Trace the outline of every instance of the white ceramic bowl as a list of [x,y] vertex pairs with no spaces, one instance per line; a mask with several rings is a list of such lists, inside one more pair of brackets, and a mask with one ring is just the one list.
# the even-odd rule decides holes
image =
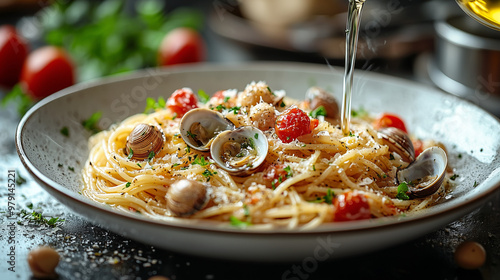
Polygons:
[[[312,230],[278,230],[268,231],[242,230],[212,222],[182,221],[157,221],[133,214],[120,213],[105,205],[98,204],[79,194],[82,184],[80,173],[88,155],[87,140],[90,134],[82,126],[80,122],[98,110],[103,113],[100,124],[106,127],[144,109],[146,97],[166,97],[177,88],[190,87],[195,90],[202,89],[209,93],[230,88],[242,89],[253,80],[265,80],[274,89],[284,89],[290,97],[300,98],[312,84],[332,90],[340,101],[343,69],[315,65],[288,63],[255,63],[240,65],[204,65],[145,70],[131,75],[105,79],[72,87],[59,92],[40,102],[25,115],[18,127],[16,141],[21,160],[41,186],[67,206],[96,224],[133,239],[178,252],[225,259],[264,261],[318,261],[330,258],[338,258],[368,252],[413,239],[439,228],[469,212],[487,200],[500,185],[500,122],[479,108],[456,97],[419,84],[387,76],[365,72],[356,72],[354,85],[353,108],[361,107],[373,113],[389,111],[401,115],[406,121],[409,131],[421,138],[432,138],[444,143],[449,150],[449,162],[459,176],[457,186],[445,202],[417,215],[351,222],[327,224]],[[69,127],[70,137],[60,134],[61,127]]]

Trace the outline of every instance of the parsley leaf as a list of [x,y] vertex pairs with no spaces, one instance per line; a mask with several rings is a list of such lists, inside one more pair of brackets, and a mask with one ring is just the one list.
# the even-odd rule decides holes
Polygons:
[[158,109],[162,109],[165,108],[166,104],[166,102],[164,98],[162,97],[158,97],[157,101],[150,97],[149,96],[146,100],[146,106],[144,112],[146,114],[153,112]]
[[368,112],[362,107],[357,110],[351,110],[351,116],[354,117],[364,117],[368,115]]
[[403,200],[408,200],[410,199],[408,195],[407,196],[408,189],[409,191],[408,186],[406,182],[404,182],[399,185],[397,190],[398,192],[396,196],[396,198]]
[[86,120],[83,120],[82,123],[83,127],[89,131],[90,131],[93,133],[97,133],[102,130],[98,127],[98,123],[102,116],[102,112],[99,111],[94,113]]
[[241,228],[245,228],[253,224],[250,223],[252,222],[246,221],[242,221],[236,217],[234,216],[230,216],[229,221],[230,219],[230,224],[235,227]]
[[64,136],[69,137],[69,128],[65,126],[61,128],[60,133]]
[[289,178],[293,176],[293,171],[292,171],[290,166],[288,166],[284,168],[284,171],[288,172],[287,173],[286,177]]
[[198,95],[200,102],[205,104],[210,100],[210,96],[204,91],[200,89],[199,91],[198,89]]
[[150,161],[155,157],[155,152],[153,151],[151,151],[148,156],[147,160]]
[[132,148],[129,147],[129,153],[127,158],[128,160],[132,159],[133,155],[134,155],[134,150],[133,152]]
[[454,180],[453,181],[460,176],[457,174],[453,174],[450,178],[450,180]]
[[310,112],[309,115],[313,118],[318,118],[318,116],[327,116],[327,114],[326,110],[324,106],[319,106],[319,107]]
[[210,164],[210,162],[206,160],[204,156],[198,156],[200,157],[195,157],[195,158],[192,164],[194,165],[196,164],[201,166],[204,167]]

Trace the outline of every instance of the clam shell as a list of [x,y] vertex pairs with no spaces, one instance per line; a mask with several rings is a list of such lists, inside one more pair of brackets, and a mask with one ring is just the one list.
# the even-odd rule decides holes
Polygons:
[[[256,171],[264,162],[268,152],[268,144],[267,139],[261,130],[251,126],[244,126],[234,130],[222,132],[213,141],[210,149],[212,158],[219,167],[225,170],[229,173],[236,176],[246,176]],[[240,162],[236,165],[232,164],[224,155],[224,147],[228,145],[229,142],[234,142],[239,144],[238,148],[244,145],[251,145],[251,149],[257,153],[248,157],[249,162]],[[237,158],[234,155],[231,159]]]
[[160,128],[156,127],[157,126],[141,123],[136,125],[128,137],[126,146],[125,150],[125,154],[130,155],[131,150],[132,152],[131,159],[138,160],[144,160],[148,158],[153,151],[155,155],[162,149],[164,141],[164,136]]
[[208,202],[209,198],[207,185],[201,183],[193,180],[182,179],[172,184],[169,188],[165,197],[167,203],[167,207],[173,215],[181,217],[182,216],[188,216],[202,209]]
[[447,157],[446,152],[441,148],[436,146],[428,148],[422,152],[412,164],[403,170],[398,171],[397,178],[399,182],[415,182],[415,184],[409,184],[409,195],[412,197],[425,197],[431,195],[437,191],[444,181],[447,165]]
[[401,156],[404,161],[410,163],[415,160],[415,153],[413,145],[411,140],[407,134],[403,131],[399,129],[392,127],[387,127],[379,130],[378,135],[384,142],[389,148],[390,151],[395,152]]
[[323,106],[325,109],[328,118],[335,119],[340,119],[340,113],[339,106],[334,96],[333,96],[326,91],[321,88],[317,87],[312,87],[307,90],[305,98],[309,103],[309,107],[313,110],[317,109],[318,107]]
[[210,149],[210,145],[213,139],[221,132],[228,130],[234,129],[234,124],[218,112],[212,110],[201,108],[197,108],[186,113],[183,117],[180,124],[180,130],[181,136],[188,146],[196,150],[203,151],[207,151]]

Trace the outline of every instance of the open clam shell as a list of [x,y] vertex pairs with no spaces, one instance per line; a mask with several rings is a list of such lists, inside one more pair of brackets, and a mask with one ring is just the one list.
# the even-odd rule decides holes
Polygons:
[[224,131],[234,129],[234,124],[218,112],[211,110],[202,108],[198,108],[190,111],[183,116],[180,125],[180,130],[181,136],[186,143],[189,146],[196,150],[203,151],[208,151],[213,140],[218,134]]
[[422,152],[412,164],[406,168],[398,171],[397,178],[399,182],[407,182],[409,187],[409,195],[412,197],[425,197],[431,195],[437,191],[443,183],[447,166],[447,156],[445,151],[441,148],[436,146],[428,148]]
[[231,131],[226,131],[219,134],[212,143],[210,149],[212,158],[219,167],[225,170],[229,173],[236,176],[244,176],[255,172],[262,164],[264,162],[268,152],[268,144],[267,139],[261,130],[250,126],[244,126]]

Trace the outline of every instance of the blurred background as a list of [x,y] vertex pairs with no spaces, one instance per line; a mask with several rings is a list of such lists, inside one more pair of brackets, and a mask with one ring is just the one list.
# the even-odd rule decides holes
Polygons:
[[[235,63],[258,60],[275,61],[295,61],[344,66],[344,59],[347,0],[172,0],[168,1],[152,0],[121,0],[87,1],[0,0],[0,23],[13,25],[18,35],[26,40],[28,47],[28,54],[45,45],[59,46],[69,55],[74,67],[75,76],[74,83],[149,67],[189,62],[204,62]],[[369,0],[365,5],[362,18],[356,68],[390,74],[432,85],[470,100],[495,114],[500,115],[499,97],[500,79],[496,70],[490,64],[498,63],[498,58],[493,59],[474,54],[476,65],[456,65],[468,53],[452,56],[453,71],[461,67],[461,74],[445,72],[449,61],[440,61],[440,41],[449,39],[440,37],[436,31],[436,24],[455,17],[466,17],[453,0],[392,0]],[[183,34],[174,36],[175,43],[161,43],[173,30],[180,27],[187,27],[196,31],[201,37],[201,42]],[[486,35],[500,40],[500,34],[490,32]],[[0,65],[9,64],[9,58],[0,58]],[[490,47],[486,47],[487,55],[492,56]],[[39,94],[30,94],[39,99]],[[10,91],[10,85],[3,89]]]

